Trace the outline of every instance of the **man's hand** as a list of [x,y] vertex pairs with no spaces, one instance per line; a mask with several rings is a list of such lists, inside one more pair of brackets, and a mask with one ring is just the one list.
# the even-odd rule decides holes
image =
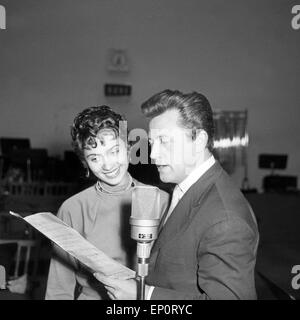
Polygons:
[[[112,277],[106,277],[99,273],[94,273],[95,278],[99,281],[103,283],[107,291],[109,297],[113,300],[137,300],[137,288],[138,282],[134,279],[124,280],[116,279]],[[147,288],[146,291],[147,293]]]

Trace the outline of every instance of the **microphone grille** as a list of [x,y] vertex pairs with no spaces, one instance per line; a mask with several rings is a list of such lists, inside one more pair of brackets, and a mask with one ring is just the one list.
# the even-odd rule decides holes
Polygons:
[[133,189],[132,196],[132,206],[131,217],[138,219],[160,219],[160,193],[158,188],[153,186],[137,186]]

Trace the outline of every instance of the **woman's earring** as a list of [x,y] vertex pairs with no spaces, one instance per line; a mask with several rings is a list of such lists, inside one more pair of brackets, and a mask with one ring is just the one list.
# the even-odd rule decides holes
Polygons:
[[86,168],[86,172],[85,177],[88,178],[89,178],[90,174],[89,168]]

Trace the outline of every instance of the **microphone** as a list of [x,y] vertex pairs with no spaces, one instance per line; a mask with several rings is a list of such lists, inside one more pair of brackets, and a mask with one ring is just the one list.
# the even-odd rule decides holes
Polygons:
[[0,290],[3,289],[3,290],[6,289],[6,272],[4,266],[0,265]]
[[131,238],[137,241],[137,275],[140,280],[140,300],[145,300],[145,278],[148,274],[148,267],[150,254],[153,243],[153,241],[157,239],[158,228],[160,221],[160,193],[158,188],[153,186],[137,186],[133,189],[132,196],[132,207],[130,220],[131,230]]

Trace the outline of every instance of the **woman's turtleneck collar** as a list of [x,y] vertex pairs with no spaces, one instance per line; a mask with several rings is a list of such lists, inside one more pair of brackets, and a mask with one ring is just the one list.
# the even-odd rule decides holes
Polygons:
[[124,181],[125,182],[115,186],[112,186],[102,181],[98,180],[95,186],[96,186],[96,189],[98,192],[107,194],[114,195],[122,194],[126,192],[136,185],[135,184],[130,174],[127,171]]

